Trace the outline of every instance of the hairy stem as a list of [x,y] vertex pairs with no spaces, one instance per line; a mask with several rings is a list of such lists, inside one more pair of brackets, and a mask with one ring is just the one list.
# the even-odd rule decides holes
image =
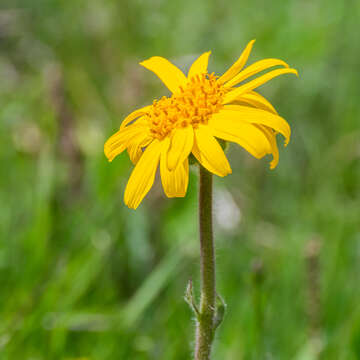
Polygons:
[[210,173],[200,165],[199,209],[200,241],[201,271],[201,292],[200,309],[197,321],[195,356],[195,360],[210,360],[211,346],[213,341],[215,329],[214,323],[215,315],[215,303],[216,299],[215,282],[215,265],[214,248],[212,224],[212,174]]

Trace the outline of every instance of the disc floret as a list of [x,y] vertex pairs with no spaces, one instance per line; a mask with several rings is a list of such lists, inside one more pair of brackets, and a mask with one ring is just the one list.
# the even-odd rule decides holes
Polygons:
[[216,77],[213,72],[212,74],[203,74],[192,77],[185,87],[180,87],[179,92],[175,93],[170,97],[163,97],[159,100],[155,100],[151,108],[147,114],[147,118],[152,136],[160,140],[169,135],[173,129],[183,127],[191,126],[196,129],[199,124],[207,124],[211,116],[219,111],[223,107],[222,103],[226,90],[224,86],[217,82]]

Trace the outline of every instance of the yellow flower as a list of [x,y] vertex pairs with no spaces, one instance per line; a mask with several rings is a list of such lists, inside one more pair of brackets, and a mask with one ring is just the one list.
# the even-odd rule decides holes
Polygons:
[[[231,168],[222,148],[216,138],[237,143],[258,159],[268,154],[274,155],[269,167],[276,168],[279,157],[275,134],[280,133],[285,137],[285,146],[290,140],[290,127],[269,102],[254,89],[277,76],[289,73],[297,74],[296,70],[290,68],[284,61],[276,59],[266,59],[258,61],[243,69],[248,58],[255,40],[251,40],[237,61],[220,77],[208,73],[207,69],[210,52],[203,53],[191,66],[187,77],[174,65],[162,57],[153,57],[139,64],[153,72],[160,78],[172,93],[171,97],[163,97],[152,104],[132,112],[123,122],[119,130],[107,140],[103,149],[110,162],[126,149],[132,161],[136,165],[130,177],[125,191],[124,200],[128,207],[136,209],[153,184],[157,168],[160,162],[160,174],[165,194],[169,197],[182,197],[186,194],[189,170],[188,157],[192,153],[201,165],[211,172],[222,177],[231,173]],[[275,66],[282,66],[239,86],[234,87],[251,76]]]

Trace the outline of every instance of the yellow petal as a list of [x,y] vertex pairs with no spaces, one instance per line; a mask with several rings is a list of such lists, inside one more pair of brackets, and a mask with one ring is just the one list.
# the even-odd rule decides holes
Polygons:
[[185,174],[184,181],[184,190],[185,188],[184,192],[186,193],[188,187],[189,179],[189,160],[187,159],[185,159],[183,163],[184,170]]
[[216,168],[214,168],[210,162],[208,162],[206,158],[201,156],[201,154],[196,142],[195,140],[194,142],[192,152],[192,153],[199,163],[212,173],[217,175],[219,176],[223,176],[222,173],[219,173]]
[[169,170],[167,166],[168,149],[170,144],[170,139],[164,139],[164,145],[161,152],[160,163],[160,169],[161,179],[163,186],[165,194],[169,197],[184,197],[186,193],[188,184],[189,169],[188,164],[188,158],[182,163],[180,163],[176,169],[172,171]]
[[269,142],[265,135],[256,127],[254,125],[243,122],[238,119],[230,118],[225,111],[221,111],[210,119],[209,124],[211,131],[214,136],[227,141],[235,142],[246,150],[256,158],[260,159],[267,154],[271,153],[271,147]]
[[112,162],[113,160],[116,156],[121,154],[126,148],[125,144],[123,143],[119,143],[119,144],[116,148],[116,149],[110,152],[108,151],[104,148],[104,152],[106,157],[107,157],[109,162]]
[[219,78],[218,81],[223,84],[224,83],[231,79],[239,73],[246,63],[246,61],[247,61],[251,51],[254,43],[255,43],[255,40],[251,40],[248,44],[245,49],[242,53],[237,61]]
[[132,140],[132,141],[128,146],[127,151],[130,159],[134,165],[138,162],[143,153],[142,148],[145,147],[151,142],[152,138],[150,137],[142,137],[144,138],[137,137],[137,138]]
[[178,128],[174,130],[171,139],[171,143],[168,154],[167,161],[167,165],[169,170],[173,170],[188,157],[191,151],[193,146],[194,136],[194,132],[192,126],[188,126],[184,128]]
[[134,165],[138,162],[140,158],[143,153],[141,147],[138,146],[134,144],[130,144],[132,145],[128,146],[127,151],[130,159]]
[[249,104],[255,107],[272,113],[277,115],[278,114],[276,110],[268,100],[264,97],[258,93],[254,91],[251,91],[251,92],[243,94],[236,99],[236,103],[237,101],[244,103]]
[[139,161],[135,167],[129,179],[125,190],[124,199],[125,204],[130,208],[136,209],[142,200],[148,192],[152,186],[154,181],[156,171],[159,161],[161,150],[163,144],[157,140],[154,140],[147,148],[144,152]]
[[123,152],[128,146],[132,142],[140,142],[149,137],[149,133],[147,127],[135,125],[132,125],[118,131],[114,134],[105,142],[104,147],[104,152],[109,161],[112,161],[115,157]]
[[191,66],[189,70],[188,77],[188,79],[190,79],[194,76],[198,74],[200,75],[201,74],[207,73],[208,62],[211,51],[210,51],[208,52],[207,52],[198,57]]
[[241,95],[254,89],[263,84],[267,82],[273,78],[283,74],[294,73],[292,74],[298,75],[298,72],[294,69],[288,68],[284,68],[286,69],[280,69],[274,70],[251,81],[234,89],[226,94],[223,101],[223,105],[231,102],[235,100]]
[[227,87],[231,87],[236,85],[242,81],[262,71],[275,66],[279,66],[281,65],[285,67],[285,68],[289,68],[289,65],[283,61],[279,59],[273,59],[269,58],[271,59],[265,59],[258,61],[251,65],[246,68],[229,81],[223,86]]
[[217,175],[222,177],[227,175],[231,173],[232,171],[228,161],[221,147],[217,141],[213,136],[208,126],[200,125],[195,131],[195,141],[196,145],[192,150],[194,155],[202,165],[210,171]]
[[131,122],[138,118],[139,117],[147,113],[151,107],[151,105],[149,105],[137,110],[136,110],[130,114],[125,118],[121,124],[120,129],[122,129]]
[[[277,115],[271,113],[267,111],[246,106],[238,105],[226,105],[221,112],[222,116],[235,121],[241,122],[245,122],[257,124],[261,124],[273,129],[278,132],[282,134],[285,138],[285,146],[287,145],[290,139],[291,129],[289,125],[285,119]],[[213,115],[216,116],[217,114]]]
[[185,86],[187,83],[187,79],[181,70],[174,65],[166,59],[162,57],[155,56],[151,58],[140,63],[144,67],[153,72],[159,77],[168,88],[173,93],[178,91],[180,86]]
[[278,164],[279,160],[279,151],[277,145],[275,132],[271,129],[267,128],[266,126],[260,125],[255,125],[260,129],[261,129],[269,141],[269,142],[271,146],[273,159],[270,163],[270,168],[271,170],[275,168]]

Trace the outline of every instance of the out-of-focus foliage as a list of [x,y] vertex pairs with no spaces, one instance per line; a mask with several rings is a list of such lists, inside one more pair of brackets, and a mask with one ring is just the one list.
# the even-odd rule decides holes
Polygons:
[[228,302],[228,310],[217,336],[213,359],[354,360],[360,357],[360,127],[360,82],[359,1],[308,1],[132,0],[1,0],[0,8],[0,358],[6,360],[92,359],[96,360],[117,359],[190,359],[194,326],[191,313],[183,299],[187,280],[192,277],[198,295],[198,248],[196,210],[196,173],[194,168],[187,197],[183,199],[166,199],[158,182],[138,211],[127,210],[122,200],[125,184],[132,167],[125,153],[109,165],[103,154],[103,142],[118,126],[127,113],[167,93],[155,76],[136,64],[153,55],[165,56],[184,68],[201,52],[213,50],[210,67],[219,74],[234,62],[249,39],[257,38],[250,62],[269,57],[280,57],[299,70],[300,78],[283,76],[260,88],[292,126],[293,137],[285,152],[281,147],[280,164],[274,172],[268,169],[268,159],[257,161],[235,146],[228,150],[234,175],[215,181],[218,291]]

